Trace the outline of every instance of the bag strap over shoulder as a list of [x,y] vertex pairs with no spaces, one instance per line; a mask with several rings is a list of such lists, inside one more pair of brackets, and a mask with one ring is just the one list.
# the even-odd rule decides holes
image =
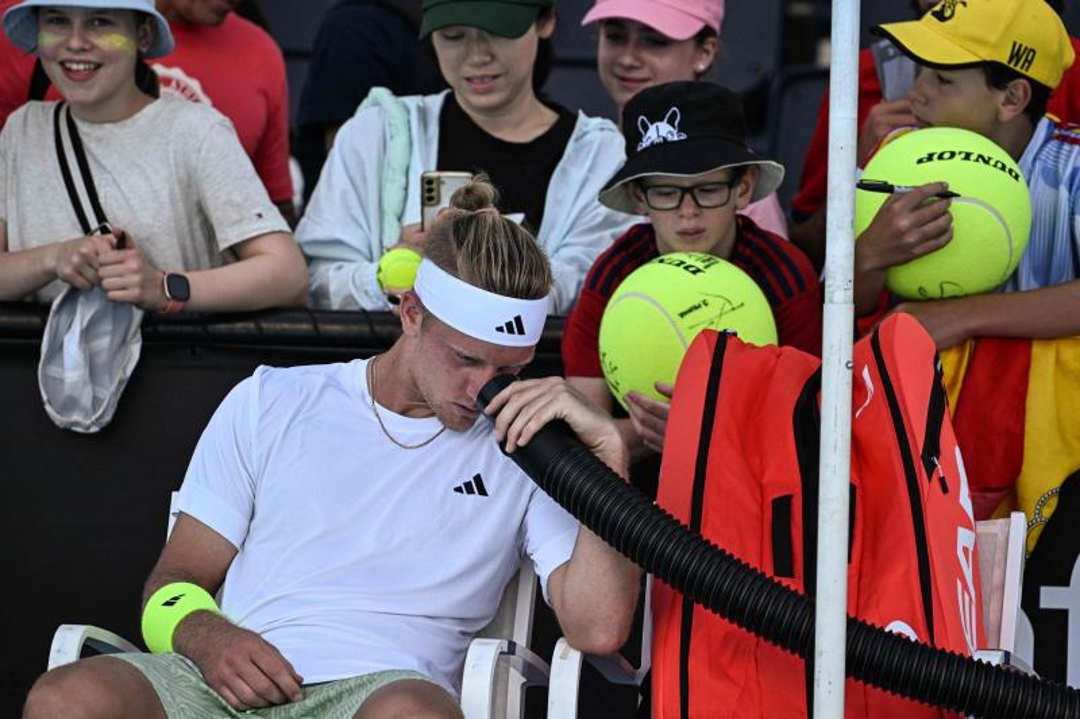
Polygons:
[[[83,146],[69,106],[64,103],[58,103],[54,112],[54,137],[58,161],[65,186],[74,211],[84,234],[88,235],[108,229],[108,221],[100,202]],[[61,125],[62,114],[68,131],[69,138],[86,194],[97,223],[96,227],[91,226],[77,189],[64,146]]]

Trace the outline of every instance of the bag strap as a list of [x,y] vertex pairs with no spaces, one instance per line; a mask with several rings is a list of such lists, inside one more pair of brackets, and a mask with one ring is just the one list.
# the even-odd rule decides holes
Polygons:
[[[70,107],[63,103],[58,103],[54,113],[54,136],[58,160],[65,187],[80,225],[86,235],[108,229],[108,221],[99,200],[88,162]],[[72,148],[85,190],[97,223],[97,227],[92,227],[81,202],[64,148],[61,127],[61,114],[66,115],[65,119]]]

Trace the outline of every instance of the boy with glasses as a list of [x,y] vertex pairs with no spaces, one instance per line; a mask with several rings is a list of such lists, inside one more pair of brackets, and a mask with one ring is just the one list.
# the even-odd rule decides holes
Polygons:
[[[564,328],[562,351],[565,373],[571,383],[610,412],[615,404],[603,379],[598,346],[599,326],[605,307],[621,281],[637,268],[661,254],[676,252],[704,252],[730,261],[751,276],[761,286],[774,312],[780,343],[820,354],[822,288],[808,258],[796,247],[736,212],[775,191],[783,179],[783,166],[755,154],[746,144],[746,133],[740,98],[728,89],[706,82],[675,82],[640,90],[624,107],[622,121],[627,160],[602,190],[598,199],[605,206],[624,213],[647,216],[648,221],[632,227],[596,260],[589,272],[581,294]],[[630,418],[616,420],[635,460],[662,449],[668,404],[631,391],[627,396]],[[657,390],[670,397],[671,386],[658,382]]]

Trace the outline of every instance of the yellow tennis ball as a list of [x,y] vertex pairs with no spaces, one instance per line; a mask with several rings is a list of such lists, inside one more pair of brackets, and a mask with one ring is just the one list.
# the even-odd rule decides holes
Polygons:
[[[1031,202],[1028,186],[1015,161],[1001,147],[978,133],[956,128],[935,127],[913,130],[884,145],[868,162],[862,177],[902,186],[915,186],[938,181],[948,182],[949,190],[960,195],[950,201],[954,235],[948,244],[932,253],[886,271],[886,285],[893,293],[909,299],[940,299],[986,292],[1004,283],[1017,267],[1027,243],[1031,225]],[[865,190],[856,190],[856,236],[866,228],[889,195]]]
[[422,257],[419,253],[411,249],[400,247],[389,250],[383,255],[379,262],[377,272],[377,279],[381,287],[385,289],[412,289]]
[[702,329],[735,330],[741,339],[754,344],[776,344],[777,336],[773,314],[764,293],[744,271],[727,261],[712,255],[697,253],[671,253],[657,258],[640,267],[626,277],[614,292],[602,316],[599,334],[599,349],[604,376],[613,395],[625,407],[625,394],[633,390],[662,400],[654,385],[656,381],[673,382],[689,343]]

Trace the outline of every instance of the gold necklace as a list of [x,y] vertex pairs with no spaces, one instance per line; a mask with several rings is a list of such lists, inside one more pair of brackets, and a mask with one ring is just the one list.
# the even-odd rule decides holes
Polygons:
[[394,437],[387,429],[381,417],[377,408],[376,395],[376,377],[375,366],[378,356],[374,356],[369,362],[368,367],[368,381],[371,398],[371,408],[379,426],[384,435],[392,442],[399,447],[408,450],[421,448],[429,444],[439,437],[446,429],[445,424],[431,437],[417,444],[410,445],[401,442]]

